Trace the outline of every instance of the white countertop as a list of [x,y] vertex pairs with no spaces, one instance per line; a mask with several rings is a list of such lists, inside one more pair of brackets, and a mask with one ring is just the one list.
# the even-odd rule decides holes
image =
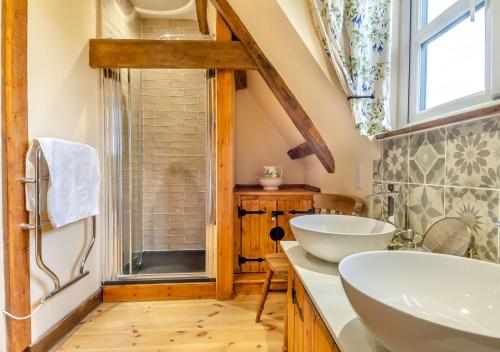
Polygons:
[[[389,351],[377,342],[364,326],[350,304],[343,288],[338,270],[337,264],[330,263],[317,258],[308,253],[295,241],[280,241],[281,245],[317,310],[322,317],[326,325],[341,351],[346,352],[362,352],[369,351],[386,352]],[[383,323],[383,317],[380,322]]]

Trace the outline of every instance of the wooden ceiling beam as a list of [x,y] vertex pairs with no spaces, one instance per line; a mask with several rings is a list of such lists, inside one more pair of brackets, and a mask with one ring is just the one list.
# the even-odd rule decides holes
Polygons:
[[202,34],[209,34],[208,20],[207,17],[207,0],[196,0],[196,10],[199,29]]
[[160,40],[118,39],[90,39],[89,61],[91,68],[201,68],[209,68],[243,70],[257,69],[254,60],[249,55],[241,42],[196,40],[180,40],[176,41]]
[[332,154],[308,115],[298,101],[281,76],[260,48],[227,0],[211,0],[212,4],[221,15],[235,36],[239,39],[255,62],[258,69],[267,84],[304,138],[309,147],[318,158],[328,173],[333,173],[335,169],[334,159]]
[[292,149],[290,149],[287,153],[292,160],[303,158],[308,156],[314,154],[313,152],[307,143],[303,143]]
[[235,70],[234,73],[235,89],[237,90],[246,89],[247,87],[247,76],[246,71],[242,70]]

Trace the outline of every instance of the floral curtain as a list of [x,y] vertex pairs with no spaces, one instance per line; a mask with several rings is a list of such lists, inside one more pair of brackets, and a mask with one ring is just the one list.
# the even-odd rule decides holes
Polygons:
[[337,74],[344,90],[351,104],[357,127],[362,135],[374,135],[391,129],[389,106],[391,14],[391,0],[309,0],[315,25],[323,47]]

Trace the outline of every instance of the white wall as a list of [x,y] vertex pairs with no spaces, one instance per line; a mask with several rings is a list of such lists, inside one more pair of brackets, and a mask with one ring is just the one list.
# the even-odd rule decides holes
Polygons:
[[[367,138],[360,136],[354,127],[354,123],[349,104],[337,78],[326,73],[323,64],[318,55],[317,47],[311,43],[313,33],[310,28],[306,31],[303,27],[312,26],[309,11],[305,11],[304,0],[296,1],[266,0],[255,0],[250,2],[245,0],[230,0],[231,4],[263,51],[270,60],[309,115],[333,154],[336,162],[336,174],[328,174],[314,155],[303,159],[305,183],[321,187],[323,192],[343,193],[363,196],[371,192],[371,183],[372,161],[379,157],[378,145]],[[276,100],[272,94],[266,94],[264,89],[249,84],[249,89],[259,102],[269,116],[278,116],[278,113],[269,114],[271,110],[277,111]],[[278,129],[285,140],[295,139],[296,132],[291,132],[290,124],[283,112],[276,123],[287,127]],[[356,187],[354,180],[355,164],[361,164],[361,187]]]
[[300,184],[304,182],[304,175],[301,163],[290,159],[287,154],[288,150],[294,147],[294,145],[289,145],[272,123],[272,118],[263,111],[248,89],[244,89],[236,92],[235,117],[235,168],[236,174],[235,179],[237,184],[257,184],[256,177],[261,176],[263,171],[262,165],[279,165],[283,167],[285,183],[294,184]]
[[[88,62],[88,40],[97,36],[97,26],[98,4],[97,0],[29,0],[28,33],[28,89],[29,111],[29,139],[40,137],[55,137],[89,144],[97,148],[99,144],[98,123],[100,112],[99,104],[100,90],[98,71],[90,69]],[[90,271],[90,275],[48,301],[32,319],[32,338],[35,342],[41,335],[93,293],[99,289],[101,276],[101,267],[99,257],[100,246],[98,240],[88,260],[87,267]],[[44,236],[44,260],[60,276],[62,284],[77,273],[79,261],[89,239],[90,229],[85,234],[85,222],[78,222],[54,231],[47,232]],[[37,267],[34,260],[34,243],[31,237],[31,296],[33,304],[52,289],[52,283]]]

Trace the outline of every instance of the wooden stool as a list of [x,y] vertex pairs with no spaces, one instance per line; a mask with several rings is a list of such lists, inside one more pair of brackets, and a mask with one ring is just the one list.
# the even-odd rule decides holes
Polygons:
[[[268,264],[265,281],[263,287],[257,311],[256,319],[255,320],[257,324],[260,320],[261,316],[268,294],[270,291],[270,285],[274,274],[281,278],[287,280],[288,278],[288,259],[284,253],[276,253],[274,254],[269,254],[265,256],[266,263]],[[287,315],[287,311],[285,309],[284,324],[284,336],[283,351],[287,351],[287,323],[288,319]]]

